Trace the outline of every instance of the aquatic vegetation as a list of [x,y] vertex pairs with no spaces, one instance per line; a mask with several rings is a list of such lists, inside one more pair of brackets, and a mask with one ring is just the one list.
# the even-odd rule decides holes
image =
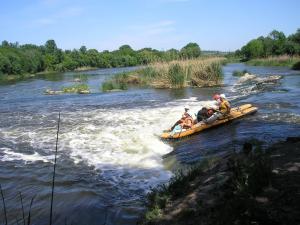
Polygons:
[[171,65],[168,71],[168,75],[169,81],[172,87],[177,88],[181,88],[185,86],[185,83],[186,79],[184,71],[182,67],[177,63],[172,65]]
[[[189,86],[195,86],[199,87],[219,85],[222,81],[223,76],[221,63],[225,60],[225,58],[216,57],[212,58],[206,58],[187,60],[179,60],[168,62],[162,62],[149,65],[141,69],[131,72],[119,74],[115,75],[111,80],[106,82],[110,82],[116,85],[117,84],[143,85],[158,88],[181,88]],[[102,84],[105,86],[113,86],[110,84]]]
[[282,56],[273,56],[265,58],[262,58],[252,59],[246,62],[248,65],[259,66],[280,66],[293,67],[300,61],[300,57],[298,56],[280,55]]
[[122,82],[118,83],[115,81],[107,81],[103,83],[101,89],[104,92],[116,90],[126,90],[127,88],[127,84]]
[[77,85],[73,85],[68,87],[63,87],[62,90],[64,93],[81,93],[83,94],[90,93],[89,86],[86,84],[75,84]]
[[238,77],[244,76],[246,73],[250,73],[246,70],[240,71],[239,70],[235,70],[235,72],[234,70],[232,75]]

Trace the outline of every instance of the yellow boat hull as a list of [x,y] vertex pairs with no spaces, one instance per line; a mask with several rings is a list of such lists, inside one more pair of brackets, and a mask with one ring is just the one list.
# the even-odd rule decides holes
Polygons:
[[229,116],[223,119],[220,119],[211,124],[207,124],[199,123],[193,125],[192,128],[176,133],[172,135],[170,131],[165,131],[167,132],[162,133],[161,138],[166,139],[176,139],[188,136],[202,131],[228,122],[232,120],[237,119],[250,114],[255,113],[258,109],[259,108],[253,106],[250,104],[245,104],[238,107],[232,108],[230,113]]

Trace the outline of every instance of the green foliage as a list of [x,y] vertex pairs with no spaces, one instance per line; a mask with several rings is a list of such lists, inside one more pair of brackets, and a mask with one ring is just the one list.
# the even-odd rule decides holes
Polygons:
[[255,39],[255,40],[250,41],[247,45],[242,48],[241,50],[247,59],[260,57],[263,56],[264,52],[264,49],[263,42],[260,40]]
[[193,58],[198,57],[201,53],[200,47],[195,43],[190,43],[182,48],[180,52],[176,49],[172,49],[165,51],[160,51],[149,48],[144,48],[137,51],[133,50],[129,45],[123,45],[117,50],[111,52],[107,51],[99,52],[95,49],[88,49],[83,45],[79,49],[67,50],[64,51],[58,48],[54,40],[48,40],[43,46],[39,46],[30,44],[20,45],[17,43],[10,43],[7,41],[3,41],[0,47],[0,74],[13,75],[20,75],[28,73],[36,73],[46,71],[58,71],[56,72],[71,71],[83,67],[95,67],[99,68],[122,67],[144,65],[161,61],[170,61],[178,59],[181,57],[186,58]]
[[126,83],[122,82],[118,82],[110,80],[111,81],[107,81],[103,83],[102,84],[102,88],[101,88],[103,92],[111,91],[116,90],[127,90],[127,88],[128,88]]
[[180,52],[181,57],[185,59],[197,58],[198,57],[201,55],[201,50],[198,44],[196,43],[189,43],[181,49]]
[[286,54],[289,55],[300,55],[300,29],[298,29],[295,34],[289,35],[291,36],[286,37],[284,33],[276,30],[274,30],[266,37],[262,36],[256,39],[252,40],[242,47],[241,50],[236,52],[236,56],[242,56],[246,60],[250,60],[250,59],[267,57],[272,56],[277,56]]

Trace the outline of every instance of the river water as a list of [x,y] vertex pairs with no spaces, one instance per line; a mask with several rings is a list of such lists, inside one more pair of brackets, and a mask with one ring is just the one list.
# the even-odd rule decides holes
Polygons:
[[[49,218],[51,187],[58,113],[60,110],[61,116],[54,202],[54,224],[135,224],[144,209],[145,196],[151,188],[168,181],[176,169],[192,164],[206,157],[237,149],[243,141],[255,138],[262,141],[267,145],[290,136],[300,135],[300,73],[283,67],[253,67],[242,64],[229,64],[224,67],[224,86],[211,88],[189,88],[177,90],[166,90],[146,88],[134,88],[121,92],[102,93],[99,88],[101,83],[115,73],[131,70],[133,68],[103,69],[88,72],[55,74],[12,84],[0,85],[0,181],[4,194],[9,224],[21,223],[22,213],[19,193],[22,193],[25,212],[27,218],[31,198],[35,196],[31,213],[31,224],[49,224]],[[251,102],[260,109],[256,114],[175,142],[164,142],[158,137],[162,130],[169,127],[181,115],[184,105],[188,105],[194,113],[203,106],[211,104],[210,98],[215,92],[226,93],[233,106]],[[283,76],[279,83],[258,89],[253,88],[255,84],[248,82],[238,85],[237,78],[232,76],[232,71],[245,69],[261,77],[275,74]],[[78,74],[87,74],[92,94],[86,95],[71,94],[50,96],[43,95],[43,91],[49,88],[57,90],[64,86],[71,85]],[[0,203],[0,224],[4,223],[3,207]]]

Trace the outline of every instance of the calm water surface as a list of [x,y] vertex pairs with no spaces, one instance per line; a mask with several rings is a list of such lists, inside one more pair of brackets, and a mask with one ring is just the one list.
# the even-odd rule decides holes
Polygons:
[[[105,224],[134,224],[144,209],[145,196],[151,187],[167,182],[178,167],[188,165],[209,156],[223,153],[238,147],[244,141],[254,138],[264,141],[267,145],[290,136],[300,135],[300,73],[283,67],[253,67],[242,64],[229,64],[224,67],[224,87],[214,88],[190,88],[178,90],[159,90],[143,88],[132,88],[124,92],[102,93],[99,87],[103,81],[118,72],[130,70],[132,68],[104,69],[88,72],[56,74],[13,84],[0,85],[0,180],[4,193],[8,214],[8,219],[14,223],[22,217],[19,193],[22,192],[26,216],[31,198],[35,196],[32,211],[32,224],[48,224],[49,218],[51,182],[52,175],[58,111],[61,111],[61,127],[59,139],[58,158],[54,205],[55,224]],[[203,106],[211,103],[210,99],[214,92],[225,92],[234,106],[250,102],[259,108],[258,113],[245,118],[182,140],[169,143],[160,141],[159,135],[163,129],[168,128],[181,114],[184,105],[189,105],[194,113]],[[245,69],[262,77],[275,74],[284,76],[278,84],[265,87],[261,90],[255,90],[253,83],[237,84],[237,78],[232,76],[232,71]],[[80,74],[87,74],[92,94],[86,95],[71,94],[51,96],[43,95],[44,90],[49,88],[57,90],[64,86],[72,85],[74,78]],[[0,223],[5,223],[1,203]]]

